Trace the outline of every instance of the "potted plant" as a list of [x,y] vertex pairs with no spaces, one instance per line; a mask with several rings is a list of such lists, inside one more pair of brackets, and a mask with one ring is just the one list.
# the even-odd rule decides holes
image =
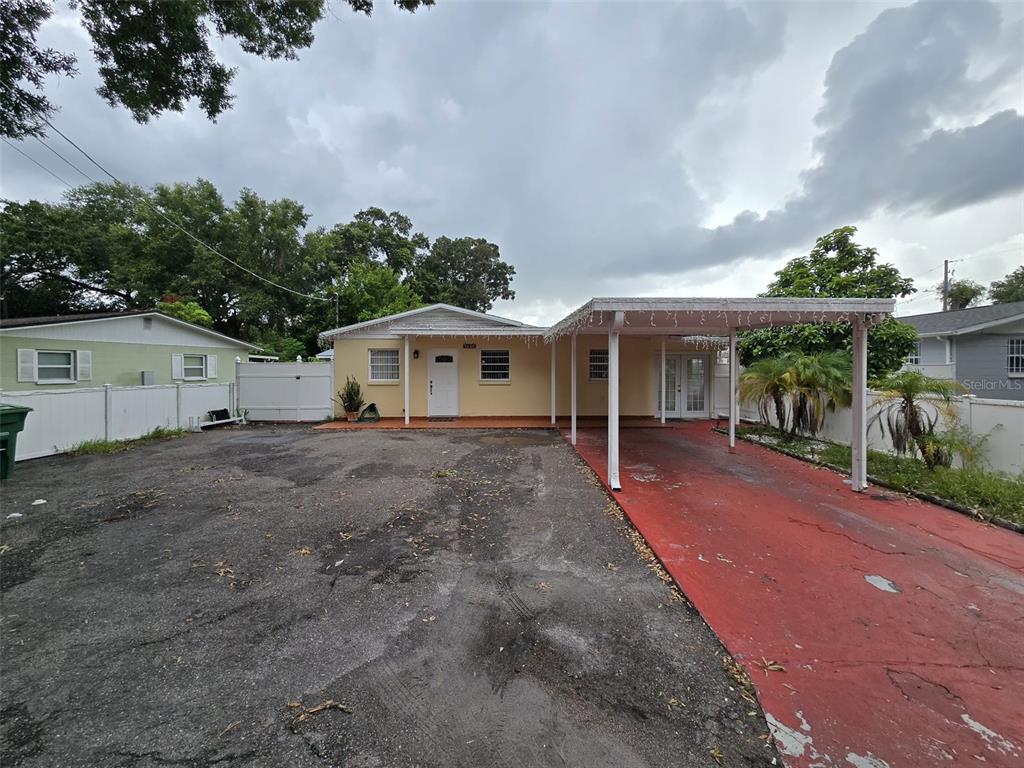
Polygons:
[[345,412],[347,420],[350,422],[356,421],[364,404],[363,398],[360,385],[353,377],[349,376],[343,389],[338,392],[338,398]]

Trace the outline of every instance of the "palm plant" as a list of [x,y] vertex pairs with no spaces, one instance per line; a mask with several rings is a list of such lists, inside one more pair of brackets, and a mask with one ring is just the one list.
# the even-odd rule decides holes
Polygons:
[[967,390],[956,381],[928,377],[917,371],[900,371],[871,383],[878,395],[872,407],[876,412],[869,423],[878,425],[883,437],[887,431],[897,453],[902,456],[918,451],[930,470],[940,466],[950,466],[953,452],[934,436],[936,427],[943,418],[952,423],[956,417],[952,397]]
[[788,361],[784,358],[765,358],[751,363],[739,376],[739,395],[742,400],[756,402],[762,422],[770,426],[770,411],[773,406],[779,430],[785,432],[787,422],[787,414],[785,402],[791,388],[791,379]]
[[852,399],[852,365],[849,353],[841,350],[809,354],[795,353],[786,357],[791,382],[790,395],[792,416],[790,428],[792,434],[802,432],[813,436],[823,427],[827,411],[834,411],[837,407],[848,406]]

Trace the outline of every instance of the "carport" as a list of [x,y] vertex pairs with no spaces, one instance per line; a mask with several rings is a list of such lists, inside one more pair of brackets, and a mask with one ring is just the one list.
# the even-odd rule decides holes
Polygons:
[[[576,342],[578,335],[608,332],[607,483],[614,490],[621,490],[619,467],[620,344],[629,342],[630,337],[661,337],[661,414],[664,421],[665,373],[665,340],[671,337],[713,336],[728,337],[729,383],[729,450],[735,450],[735,433],[739,412],[737,398],[737,334],[745,330],[805,323],[847,322],[853,328],[852,489],[859,492],[866,488],[866,437],[867,331],[894,311],[895,299],[869,298],[825,299],[818,298],[595,298],[549,329],[543,339],[553,347],[559,338],[567,336],[572,340],[570,440],[576,445],[577,399]],[[556,369],[551,365],[552,394],[556,389]]]

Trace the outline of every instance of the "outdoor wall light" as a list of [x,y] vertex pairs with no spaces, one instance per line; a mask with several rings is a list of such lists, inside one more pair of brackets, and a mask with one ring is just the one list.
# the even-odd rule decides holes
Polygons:
[[419,350],[414,350],[413,353],[413,359],[419,359]]

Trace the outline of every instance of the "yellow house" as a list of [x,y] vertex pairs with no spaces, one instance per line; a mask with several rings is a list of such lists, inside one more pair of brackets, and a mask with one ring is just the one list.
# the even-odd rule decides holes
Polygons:
[[618,420],[623,417],[659,419],[709,418],[725,410],[729,415],[731,445],[738,419],[736,337],[741,330],[807,322],[849,322],[854,328],[854,487],[866,485],[865,420],[867,328],[894,310],[893,299],[840,299],[596,298],[548,329],[444,304],[436,304],[320,333],[321,340],[332,343],[336,383],[353,376],[361,385],[366,401],[375,403],[384,418],[410,418],[509,417],[569,417],[574,442],[577,416],[608,416],[609,486],[618,488]]

